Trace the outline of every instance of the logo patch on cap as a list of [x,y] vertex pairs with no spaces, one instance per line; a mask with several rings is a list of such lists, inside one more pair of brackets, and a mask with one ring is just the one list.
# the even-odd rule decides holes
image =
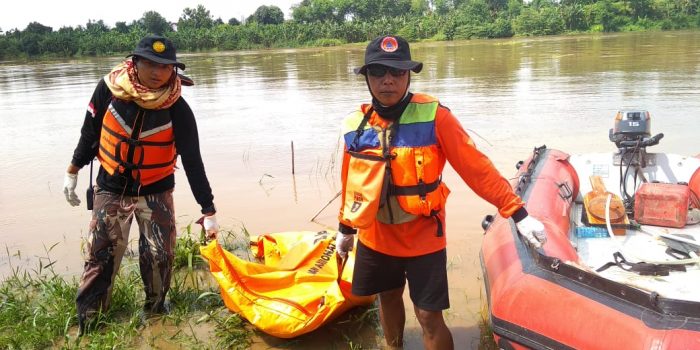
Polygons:
[[398,44],[397,40],[393,37],[385,37],[382,41],[380,45],[381,49],[386,52],[393,52],[397,50],[398,48]]
[[157,53],[161,53],[165,51],[166,48],[164,43],[160,41],[154,41],[152,45],[152,49]]

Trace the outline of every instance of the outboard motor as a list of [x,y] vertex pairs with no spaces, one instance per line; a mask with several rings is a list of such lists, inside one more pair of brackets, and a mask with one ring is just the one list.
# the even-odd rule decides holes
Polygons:
[[635,141],[650,137],[650,116],[648,111],[638,110],[623,110],[616,112],[614,128],[610,130],[610,140],[616,143],[619,149],[622,141]]
[[661,133],[651,137],[650,128],[651,120],[649,112],[644,110],[619,110],[615,117],[615,121],[614,128],[610,129],[609,134],[610,141],[614,142],[619,151],[615,158],[615,165],[630,165],[643,167],[647,167],[646,147],[656,145],[664,135]]
[[[620,190],[622,199],[628,216],[634,217],[634,190],[637,186],[637,180],[639,179],[643,182],[647,182],[642,169],[648,166],[654,166],[656,162],[656,158],[654,154],[647,154],[646,147],[656,145],[664,135],[661,133],[651,137],[650,128],[650,115],[648,111],[642,110],[620,110],[615,117],[615,121],[614,128],[609,130],[609,135],[610,141],[614,142],[619,151],[613,156],[613,164],[620,167]],[[629,181],[634,181],[631,193],[628,193]],[[634,168],[634,172],[629,170]]]

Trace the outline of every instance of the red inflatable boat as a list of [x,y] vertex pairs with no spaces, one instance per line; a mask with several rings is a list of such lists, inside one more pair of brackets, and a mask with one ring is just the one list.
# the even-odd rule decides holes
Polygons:
[[485,234],[480,255],[488,299],[491,324],[495,340],[501,349],[700,349],[700,235],[700,214],[697,197],[700,192],[700,158],[679,155],[646,152],[646,147],[657,144],[663,135],[650,136],[648,129],[649,114],[644,111],[620,111],[609,137],[617,146],[617,152],[573,155],[541,146],[535,149],[531,157],[520,166],[513,186],[526,202],[528,212],[544,224],[548,239],[542,248],[534,249],[518,233],[512,220],[488,216],[484,222]]

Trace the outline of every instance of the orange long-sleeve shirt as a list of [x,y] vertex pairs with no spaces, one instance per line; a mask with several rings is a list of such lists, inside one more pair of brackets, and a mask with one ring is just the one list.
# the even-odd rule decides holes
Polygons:
[[[445,158],[469,187],[479,196],[498,208],[499,213],[505,217],[510,217],[514,212],[523,207],[524,203],[513,191],[509,183],[495,167],[488,157],[478,150],[469,136],[459,122],[449,110],[441,106],[437,110],[435,122],[435,129],[439,150],[439,156],[443,157],[442,164]],[[375,219],[372,225],[367,228],[358,230],[359,240],[365,245],[374,250],[388,255],[406,257],[423,255],[437,251],[446,247],[446,235],[437,236],[437,221],[431,217],[419,217],[412,221],[401,224],[385,224]],[[349,155],[344,153],[341,173],[344,194],[349,160]],[[372,125],[383,124],[387,122],[375,115],[368,121]],[[443,229],[446,233],[445,220],[445,210],[437,215],[443,223]]]

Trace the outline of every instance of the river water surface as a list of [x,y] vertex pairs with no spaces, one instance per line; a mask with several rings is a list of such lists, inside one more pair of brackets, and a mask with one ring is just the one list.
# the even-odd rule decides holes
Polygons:
[[[693,155],[700,153],[699,122],[700,112],[700,32],[665,32],[411,44],[414,60],[424,61],[424,71],[411,75],[411,90],[436,96],[454,112],[479,146],[509,179],[515,172],[514,163],[527,157],[535,146],[545,145],[572,153],[615,150],[607,135],[617,109],[638,107],[652,112],[652,134],[663,132],[666,136],[654,150]],[[363,60],[364,44],[334,48],[275,50],[180,55],[196,85],[182,90],[197,118],[201,150],[223,228],[237,231],[244,226],[253,235],[276,231],[313,230],[336,226],[337,200],[319,214],[315,224],[309,220],[339,192],[338,159],[340,122],[345,115],[370,98],[363,79],[351,73]],[[88,101],[98,80],[123,58],[110,57],[41,62],[0,62],[0,240],[7,248],[0,258],[0,277],[6,276],[13,266],[37,266],[38,259],[49,255],[57,271],[68,276],[81,273],[81,244],[91,214],[83,207],[69,207],[62,193],[62,179],[77,141]],[[478,255],[482,232],[479,224],[484,215],[495,213],[495,208],[475,197],[448,166],[444,178],[453,191],[449,202],[447,226],[451,309],[445,314],[459,348],[475,348],[479,337],[478,322],[483,295]],[[199,218],[199,209],[190,192],[183,169],[176,173],[175,201],[179,228]],[[421,349],[420,331],[408,303],[406,349]],[[81,170],[78,187],[81,197],[88,184],[89,168]],[[137,236],[134,224],[132,238]]]

